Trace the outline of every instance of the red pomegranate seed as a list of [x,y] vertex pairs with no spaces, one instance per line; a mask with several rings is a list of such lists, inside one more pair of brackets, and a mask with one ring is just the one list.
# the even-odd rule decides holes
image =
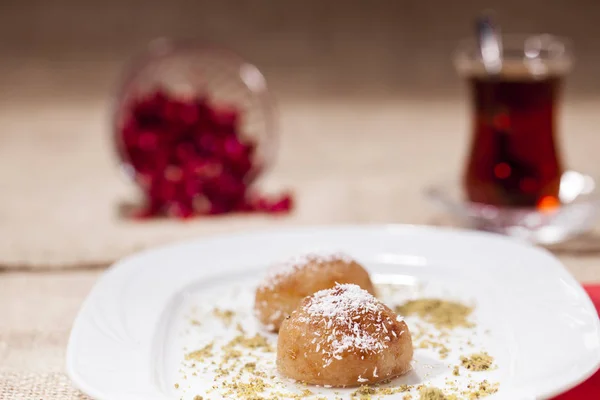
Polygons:
[[288,212],[292,209],[293,205],[293,201],[291,196],[290,194],[286,194],[281,198],[276,201],[270,205],[270,209],[266,210],[274,213],[283,213]]
[[147,195],[146,208],[137,216],[144,217],[162,215],[185,218],[195,215],[221,214],[234,211],[278,213],[289,212],[294,205],[290,194],[274,199],[249,194],[248,184],[260,169],[262,161],[256,157],[256,143],[247,140],[239,130],[240,112],[234,107],[214,107],[204,98],[175,98],[160,89],[145,96],[133,100],[128,108],[120,134],[126,157],[137,174],[136,179]]
[[191,199],[192,203],[194,199],[198,194],[202,193],[202,183],[197,179],[189,178],[185,178],[183,185],[183,192],[185,197]]
[[225,139],[224,144],[224,152],[226,157],[231,160],[237,160],[241,158],[247,159],[246,152],[246,148],[236,137],[232,136]]
[[138,138],[138,142],[137,145],[140,150],[149,151],[155,150],[158,144],[158,138],[155,132],[147,131],[140,134]]
[[211,208],[211,203],[206,196],[199,194],[197,194],[193,196],[192,203],[193,210],[198,214],[207,214],[210,212]]
[[196,157],[196,151],[195,147],[193,143],[185,142],[186,143],[181,143],[176,146],[175,150],[175,154],[178,162],[183,163],[192,160]]
[[196,175],[201,178],[208,179],[216,178],[222,173],[223,169],[222,165],[219,161],[208,159],[210,160],[202,160],[201,165],[197,166],[195,170]]
[[235,127],[236,127],[238,119],[238,112],[236,109],[229,107],[222,107],[218,108],[213,108],[212,113],[214,124],[219,128],[220,132],[226,133],[230,133],[234,134],[236,131]]
[[175,183],[181,181],[183,177],[183,171],[178,166],[170,165],[165,170],[164,174],[165,178],[167,181]]
[[[174,184],[164,180],[162,180],[152,186],[150,193],[150,195],[157,200],[161,201],[165,204],[167,204],[175,199],[177,194],[177,186]],[[154,189],[154,191],[151,190]]]
[[190,103],[183,103],[180,107],[179,114],[181,121],[188,125],[192,125],[196,123],[199,117],[199,111],[196,105],[192,102]]
[[220,141],[217,137],[210,132],[204,132],[196,134],[196,144],[202,152],[208,155],[215,155],[219,153],[219,149]]
[[183,203],[179,202],[175,202],[168,205],[166,212],[168,216],[185,219],[193,216],[193,209]]

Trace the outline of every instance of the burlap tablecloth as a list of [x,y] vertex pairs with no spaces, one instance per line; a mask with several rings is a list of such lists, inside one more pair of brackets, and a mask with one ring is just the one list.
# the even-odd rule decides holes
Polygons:
[[[0,110],[0,214],[0,280],[0,399],[57,400],[86,398],[71,387],[64,373],[64,356],[70,327],[80,305],[104,267],[116,259],[141,248],[188,237],[276,226],[333,223],[375,223],[382,222],[446,224],[446,220],[425,202],[421,193],[426,184],[444,178],[451,179],[457,174],[466,143],[467,118],[464,104],[441,101],[415,102],[391,101],[352,103],[339,101],[286,104],[282,109],[282,142],[278,164],[263,184],[269,189],[291,188],[296,190],[298,207],[292,215],[276,219],[263,216],[241,216],[183,222],[165,221],[131,222],[118,217],[119,204],[131,201],[134,191],[132,185],[120,176],[110,147],[104,104],[88,102],[76,104],[40,104],[35,118],[31,118],[30,111],[8,106]],[[564,122],[566,157],[574,167],[594,172],[600,139],[594,130],[600,119],[595,101],[569,104]],[[600,249],[594,235],[558,248],[557,253],[579,280],[600,281]]]
[[[460,106],[446,107],[394,101],[358,104],[333,103],[296,103],[282,108],[282,135],[278,163],[262,184],[267,192],[290,188],[295,191],[298,207],[292,215],[280,218],[257,215],[199,219],[185,222],[169,220],[139,222],[123,218],[118,210],[137,199],[135,187],[120,171],[112,145],[105,103],[92,102],[17,106],[0,111],[0,193],[0,269],[48,269],[101,266],[141,248],[193,236],[292,224],[378,222],[426,223],[431,211],[424,203],[420,192],[426,183],[445,176],[452,177],[458,166],[464,143],[465,123]],[[31,109],[36,109],[36,118],[31,118]]]

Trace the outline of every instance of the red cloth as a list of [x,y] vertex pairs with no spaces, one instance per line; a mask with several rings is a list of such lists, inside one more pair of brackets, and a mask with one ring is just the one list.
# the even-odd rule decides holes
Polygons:
[[[600,399],[600,371],[598,371],[590,378],[582,384],[559,396],[554,398],[554,400],[585,400]],[[584,287],[590,296],[600,314],[600,285],[585,285]]]

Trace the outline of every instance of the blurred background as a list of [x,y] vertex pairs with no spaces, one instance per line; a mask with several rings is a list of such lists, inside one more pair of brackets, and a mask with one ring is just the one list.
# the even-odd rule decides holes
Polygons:
[[457,98],[461,86],[452,69],[450,55],[458,40],[472,33],[473,19],[481,10],[494,9],[505,32],[533,33],[549,32],[570,37],[576,45],[578,64],[569,82],[569,92],[582,96],[594,96],[600,91],[600,80],[595,79],[600,62],[598,49],[600,4],[592,0],[563,1],[519,0],[492,1],[460,0],[454,2],[377,0],[373,1],[309,1],[227,0],[223,1],[91,0],[26,1],[4,0],[0,6],[1,61],[0,86],[3,102],[101,98],[108,97],[122,64],[150,40],[160,36],[196,38],[232,48],[256,64],[263,70],[278,98],[346,97],[398,97],[425,99],[436,97]]
[[135,186],[120,174],[112,140],[110,105],[122,68],[151,40],[159,37],[190,38],[230,48],[260,67],[277,102],[281,137],[277,163],[264,183],[268,188],[294,188],[298,205],[293,215],[280,224],[392,222],[438,224],[436,215],[423,198],[424,187],[434,181],[459,179],[470,134],[470,119],[466,84],[455,74],[451,55],[459,40],[473,34],[473,20],[482,10],[493,9],[504,32],[529,33],[551,33],[572,38],[576,59],[575,68],[567,79],[560,118],[560,137],[567,166],[596,174],[596,154],[600,139],[593,129],[599,125],[600,65],[600,3],[593,1],[421,1],[309,1],[225,0],[220,1],[94,0],[19,1],[7,0],[0,2],[0,210],[1,264],[6,266],[69,265],[87,264],[103,265],[137,249],[205,231],[211,233],[259,226],[245,219],[222,225],[221,220],[197,222],[198,230],[175,223],[158,231],[118,220],[119,205],[131,198]]

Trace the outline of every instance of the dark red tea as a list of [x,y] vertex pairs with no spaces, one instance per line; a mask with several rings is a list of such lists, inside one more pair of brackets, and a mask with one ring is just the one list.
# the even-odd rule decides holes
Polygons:
[[505,207],[535,207],[546,210],[554,208],[559,204],[558,195],[560,179],[563,171],[556,137],[555,120],[557,109],[557,100],[561,84],[561,77],[549,76],[539,79],[524,75],[500,76],[496,77],[484,76],[471,76],[469,80],[474,110],[474,121],[472,141],[464,181],[467,195],[471,201]]

